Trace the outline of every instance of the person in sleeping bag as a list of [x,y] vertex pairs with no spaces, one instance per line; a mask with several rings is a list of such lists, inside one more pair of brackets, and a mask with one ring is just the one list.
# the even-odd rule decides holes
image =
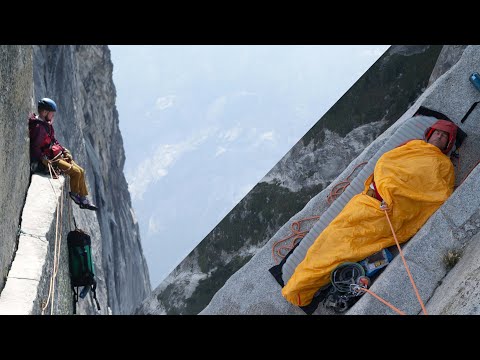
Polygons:
[[329,283],[331,272],[340,264],[346,262],[357,262],[387,247],[395,245],[395,241],[384,211],[379,208],[383,200],[388,207],[388,213],[399,243],[407,242],[424,224],[429,218],[448,198],[453,192],[455,179],[454,168],[448,155],[455,143],[457,127],[454,123],[446,120],[439,120],[425,131],[424,139],[411,140],[385,153],[378,159],[373,172],[365,182],[364,190],[352,198],[338,215],[321,233],[308,250],[304,259],[296,268],[293,274],[281,291],[283,296],[288,302],[298,306],[305,306],[309,304],[318,290]]

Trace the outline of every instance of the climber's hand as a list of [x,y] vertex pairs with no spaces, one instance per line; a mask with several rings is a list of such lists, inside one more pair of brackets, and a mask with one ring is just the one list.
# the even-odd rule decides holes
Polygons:
[[71,153],[68,151],[64,151],[63,155],[66,161],[70,163],[70,161],[71,163],[73,159]]

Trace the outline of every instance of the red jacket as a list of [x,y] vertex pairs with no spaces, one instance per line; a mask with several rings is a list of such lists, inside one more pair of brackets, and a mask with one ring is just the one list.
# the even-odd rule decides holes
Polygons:
[[38,161],[45,157],[49,159],[53,159],[52,146],[57,144],[62,150],[64,149],[55,138],[53,126],[49,123],[45,121],[40,119],[36,114],[31,114],[28,120],[29,124],[30,150],[30,155],[31,161]]

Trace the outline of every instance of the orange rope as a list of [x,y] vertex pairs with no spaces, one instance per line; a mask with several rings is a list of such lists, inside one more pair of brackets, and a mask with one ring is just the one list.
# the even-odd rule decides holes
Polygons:
[[394,230],[391,222],[387,212],[388,208],[388,206],[384,203],[383,202],[380,208],[384,211],[391,229],[393,235],[398,249],[405,267],[413,287],[418,300],[420,304],[425,315],[428,315],[426,311],[425,307],[422,301],[410,271],[403,254],[403,252],[400,246]]
[[352,175],[357,169],[359,167],[363,165],[367,164],[367,162],[363,162],[359,164],[358,164],[347,177],[346,179],[340,182],[334,186],[327,197],[327,203],[330,204],[339,197],[350,184],[351,181],[350,178]]
[[396,312],[401,315],[406,315],[406,314],[379,296],[372,291],[368,289],[361,287],[357,288],[360,290],[362,290],[370,294],[389,307]]
[[[302,238],[307,234],[309,230],[300,231],[301,225],[302,222],[314,219],[317,219],[321,216],[314,216],[305,218],[298,221],[294,221],[291,225],[292,234],[287,237],[277,241],[273,244],[272,251],[272,255],[275,262],[277,265],[280,261],[276,257],[283,259],[288,252],[295,247],[298,241]],[[287,241],[293,237],[292,243],[282,245],[277,248],[278,245]]]
[[330,204],[339,197],[350,184],[350,181],[344,180],[334,186],[331,191],[327,197],[327,203]]
[[[272,256],[276,265],[280,262],[277,258],[283,259],[290,250],[293,249],[300,239],[301,239],[311,230],[300,231],[301,223],[305,221],[315,219],[319,219],[320,215],[314,216],[295,221],[291,225],[292,234],[282,239],[275,242],[272,247]],[[334,186],[327,197],[327,203],[330,204],[343,193],[346,188],[350,185],[350,178],[355,171],[361,166],[367,164],[367,162],[358,163],[346,179],[340,182]],[[293,236],[293,239],[290,244],[286,244],[281,246],[277,248],[279,244],[283,243],[292,238]]]

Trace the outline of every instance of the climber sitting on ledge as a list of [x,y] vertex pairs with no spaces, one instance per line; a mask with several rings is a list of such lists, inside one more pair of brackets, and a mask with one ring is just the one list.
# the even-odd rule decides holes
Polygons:
[[97,207],[90,202],[87,198],[88,193],[85,180],[85,170],[75,163],[69,150],[59,144],[54,135],[53,121],[57,107],[54,101],[48,98],[43,98],[38,103],[38,115],[33,113],[29,117],[30,157],[31,159],[32,171],[48,169],[50,164],[56,172],[61,172],[69,176],[71,189],[70,196],[74,202],[82,208],[93,210],[97,210]]

